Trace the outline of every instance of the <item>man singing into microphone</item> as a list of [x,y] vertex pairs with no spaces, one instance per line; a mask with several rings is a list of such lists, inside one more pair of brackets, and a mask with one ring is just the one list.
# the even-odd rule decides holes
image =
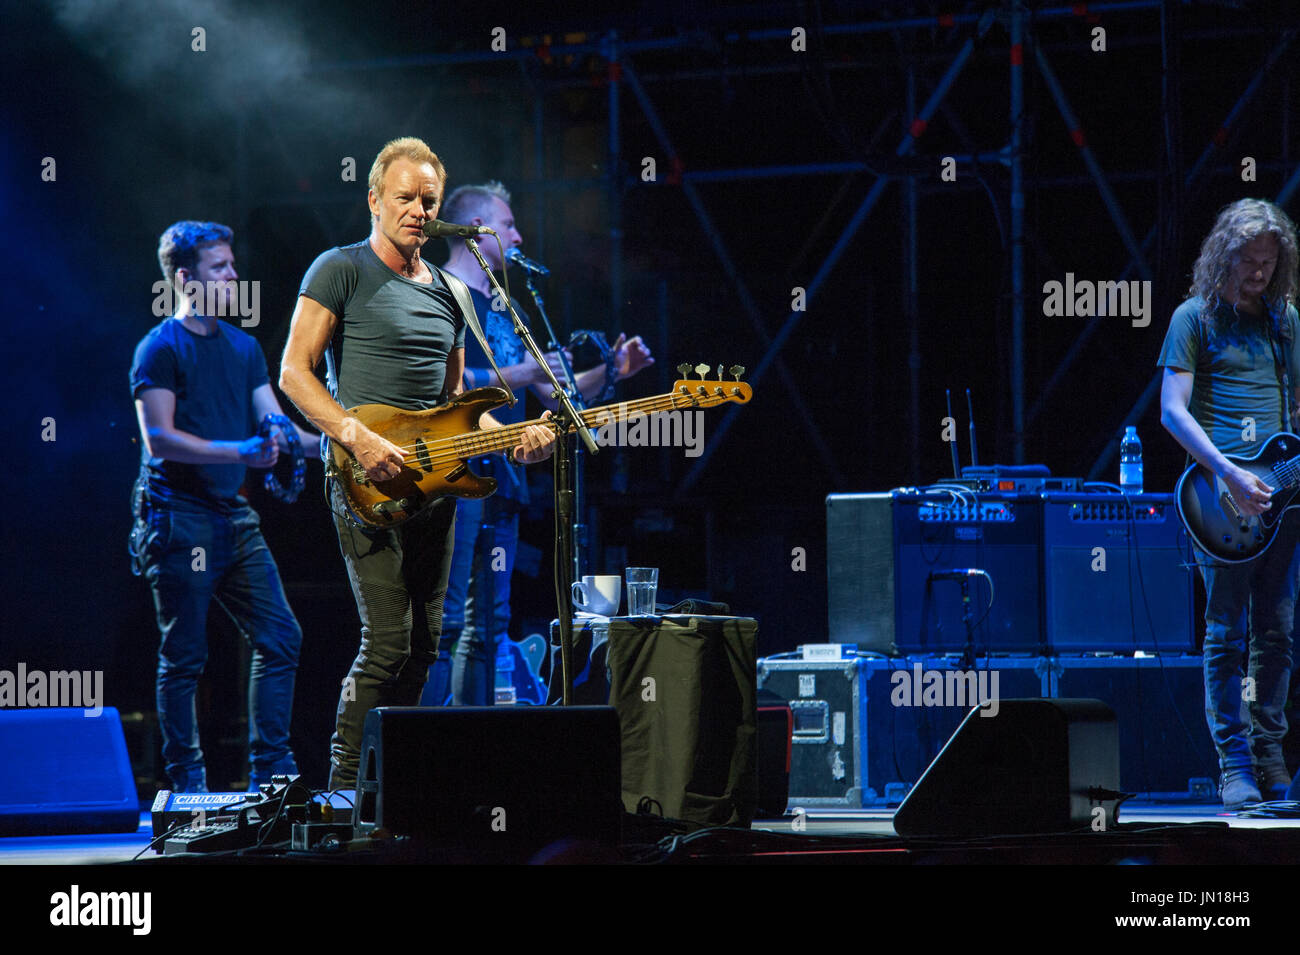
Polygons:
[[[530,501],[524,470],[495,455],[473,461],[474,471],[497,479],[498,492],[485,500],[461,501],[457,509],[456,541],[445,609],[441,650],[424,703],[441,705],[449,694],[456,705],[490,705],[494,698],[495,659],[490,659],[488,632],[493,635],[492,647],[508,639],[511,576],[517,550],[519,513]],[[500,302],[493,304],[491,283],[462,237],[447,237],[451,252],[444,270],[466,283],[501,372],[511,389],[530,387],[546,408],[556,409],[549,380],[514,333],[513,321]],[[450,222],[489,227],[496,232],[508,254],[523,244],[510,205],[511,195],[498,181],[460,187],[451,193],[443,208],[443,218]],[[628,378],[655,362],[639,336],[629,339],[621,334],[611,351],[609,365],[600,364],[574,375],[584,401],[590,402],[612,382]],[[476,341],[466,341],[465,378],[466,389],[502,384]],[[505,424],[525,419],[525,402],[522,394],[515,406],[498,409],[495,416]],[[484,261],[495,271],[504,268],[495,240],[479,242]],[[553,352],[547,356],[557,378],[563,384],[558,358]],[[511,302],[522,317],[528,319],[517,301]]]
[[[437,216],[446,176],[442,163],[423,141],[409,136],[386,144],[370,169],[368,200],[373,229],[366,240],[322,253],[304,276],[282,364],[281,388],[322,432],[350,450],[373,482],[395,477],[404,468],[403,450],[347,414],[346,408],[374,402],[408,410],[432,408],[463,391],[466,291],[461,280],[425,262],[420,253],[427,239],[422,227]],[[452,551],[456,499],[442,498],[393,529],[368,529],[351,522],[340,490],[330,480],[328,491],[341,549],[362,624],[360,648],[342,690],[331,748],[330,788],[355,789],[365,714],[374,706],[416,704],[437,651]],[[548,427],[531,426],[508,455],[517,464],[529,464],[551,456],[555,436]],[[315,368],[326,358],[328,390],[316,379]],[[499,427],[491,415],[481,417],[482,427]]]

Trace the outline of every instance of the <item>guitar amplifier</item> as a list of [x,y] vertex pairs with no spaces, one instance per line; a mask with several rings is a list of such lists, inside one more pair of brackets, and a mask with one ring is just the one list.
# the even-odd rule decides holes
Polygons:
[[912,492],[830,495],[827,500],[829,622],[830,640],[885,654],[962,652],[967,640],[961,583],[938,576],[944,569],[977,568],[989,576],[970,576],[968,586],[976,652],[1036,653],[1042,649],[1042,500],[1035,494]]
[[1057,652],[1195,652],[1193,560],[1189,541],[1170,494],[1135,495],[1048,493],[1043,495],[1045,615],[1048,644]]

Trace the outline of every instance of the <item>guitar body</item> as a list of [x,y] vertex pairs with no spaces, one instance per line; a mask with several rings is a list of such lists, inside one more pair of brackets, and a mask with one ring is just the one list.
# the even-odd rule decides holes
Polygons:
[[546,705],[547,687],[540,677],[540,669],[548,649],[547,641],[539,634],[532,634],[518,642],[507,639],[506,653],[510,655],[511,665],[508,674],[504,672],[499,659],[497,670],[497,685],[513,686],[516,702],[531,705]]
[[1273,489],[1271,509],[1258,516],[1247,517],[1238,510],[1223,480],[1199,463],[1191,465],[1179,479],[1174,493],[1179,515],[1195,545],[1204,553],[1224,563],[1244,563],[1262,554],[1271,544],[1284,514],[1295,505],[1300,488],[1300,437],[1283,431],[1270,438],[1256,454],[1249,458],[1227,455],[1228,460],[1254,474]]
[[[331,476],[336,479],[356,520],[368,526],[385,527],[398,525],[443,496],[485,498],[496,491],[496,479],[479,477],[471,471],[465,461],[478,455],[474,449],[476,434],[480,434],[479,417],[508,401],[505,391],[492,387],[468,391],[444,405],[428,410],[407,411],[380,404],[359,405],[348,413],[376,433],[409,452],[408,463],[394,479],[371,482],[354,456],[338,441],[331,442]],[[448,454],[437,451],[450,445],[466,452],[448,461]]]

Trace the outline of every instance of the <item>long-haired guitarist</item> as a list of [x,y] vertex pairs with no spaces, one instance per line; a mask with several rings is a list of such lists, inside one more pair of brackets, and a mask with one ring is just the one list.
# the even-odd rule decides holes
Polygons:
[[[270,468],[278,456],[277,439],[254,432],[261,417],[284,414],[268,379],[266,362],[257,340],[220,316],[235,315],[236,274],[230,228],[213,222],[180,221],[165,230],[159,242],[158,258],[176,310],[141,339],[129,375],[143,443],[142,469],[135,496],[136,531],[132,536],[134,567],[151,585],[161,637],[156,689],[165,764],[175,792],[206,792],[206,770],[196,724],[195,693],[207,656],[206,622],[210,603],[215,600],[233,617],[252,648],[249,727],[253,785],[271,781],[271,775],[298,772],[288,738],[301,631],[288,605],[278,572],[259,530],[259,519],[240,492],[247,467]],[[319,451],[319,437],[295,426],[302,448]]]
[[[366,240],[322,253],[304,276],[282,363],[281,388],[323,433],[352,452],[370,482],[396,478],[404,468],[404,450],[349,415],[345,409],[372,403],[408,410],[430,409],[463,391],[465,311],[473,307],[463,282],[422,260],[423,224],[437,215],[446,179],[442,162],[423,141],[410,137],[391,141],[381,150],[370,169],[368,199],[373,229]],[[454,498],[444,496],[392,529],[362,528],[350,521],[335,481],[329,489],[339,540],[362,625],[360,650],[343,685],[331,750],[331,789],[355,787],[365,714],[374,706],[416,704],[437,651],[451,559],[456,506]],[[551,456],[555,436],[549,428],[530,425],[510,453],[516,463],[529,464]],[[328,390],[316,379],[315,368],[326,359]],[[484,429],[500,426],[489,414],[479,422]]]
[[[1300,366],[1296,348],[1300,327],[1295,306],[1298,255],[1295,225],[1279,207],[1263,200],[1243,199],[1224,207],[1202,245],[1189,296],[1174,312],[1157,364],[1163,367],[1161,423],[1194,459],[1220,479],[1243,523],[1271,509],[1274,486],[1227,456],[1253,457],[1274,434],[1293,430]],[[1264,797],[1280,798],[1291,779],[1281,752],[1292,661],[1291,638],[1299,568],[1295,519],[1282,520],[1271,546],[1254,560],[1229,565],[1197,552],[1207,597],[1203,658],[1207,720],[1219,757],[1223,805],[1236,808]]]

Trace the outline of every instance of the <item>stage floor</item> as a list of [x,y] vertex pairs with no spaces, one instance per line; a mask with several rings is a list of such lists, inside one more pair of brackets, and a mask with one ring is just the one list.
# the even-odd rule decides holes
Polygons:
[[[808,852],[815,854],[833,853],[837,840],[844,840],[845,849],[869,839],[880,849],[916,851],[918,845],[898,839],[892,824],[893,810],[808,809],[802,818],[787,814],[784,818],[755,820],[750,830],[760,839],[763,832],[784,838],[782,854],[799,856],[801,839],[808,842]],[[1300,841],[1300,804],[1288,804],[1292,818],[1261,818],[1249,812],[1228,813],[1217,804],[1181,802],[1129,802],[1122,807],[1114,835],[1129,834],[1136,836],[1157,832],[1176,843],[1180,831],[1203,831],[1207,823],[1217,831],[1218,841],[1231,840],[1233,834],[1277,829]],[[0,838],[0,865],[102,865],[160,858],[154,851],[144,851],[154,837],[148,809],[141,811],[139,826],[135,833]],[[1012,841],[1025,848],[1046,838],[1087,838],[1081,834],[1064,834],[1059,837],[995,837],[1005,845]],[[952,841],[952,845],[969,847],[972,841]],[[938,843],[926,841],[925,850],[933,850]],[[1197,861],[1185,856],[1179,858],[1181,864]],[[1223,860],[1216,856],[1205,861],[1220,864]],[[1062,856],[1061,862],[1074,861]]]

